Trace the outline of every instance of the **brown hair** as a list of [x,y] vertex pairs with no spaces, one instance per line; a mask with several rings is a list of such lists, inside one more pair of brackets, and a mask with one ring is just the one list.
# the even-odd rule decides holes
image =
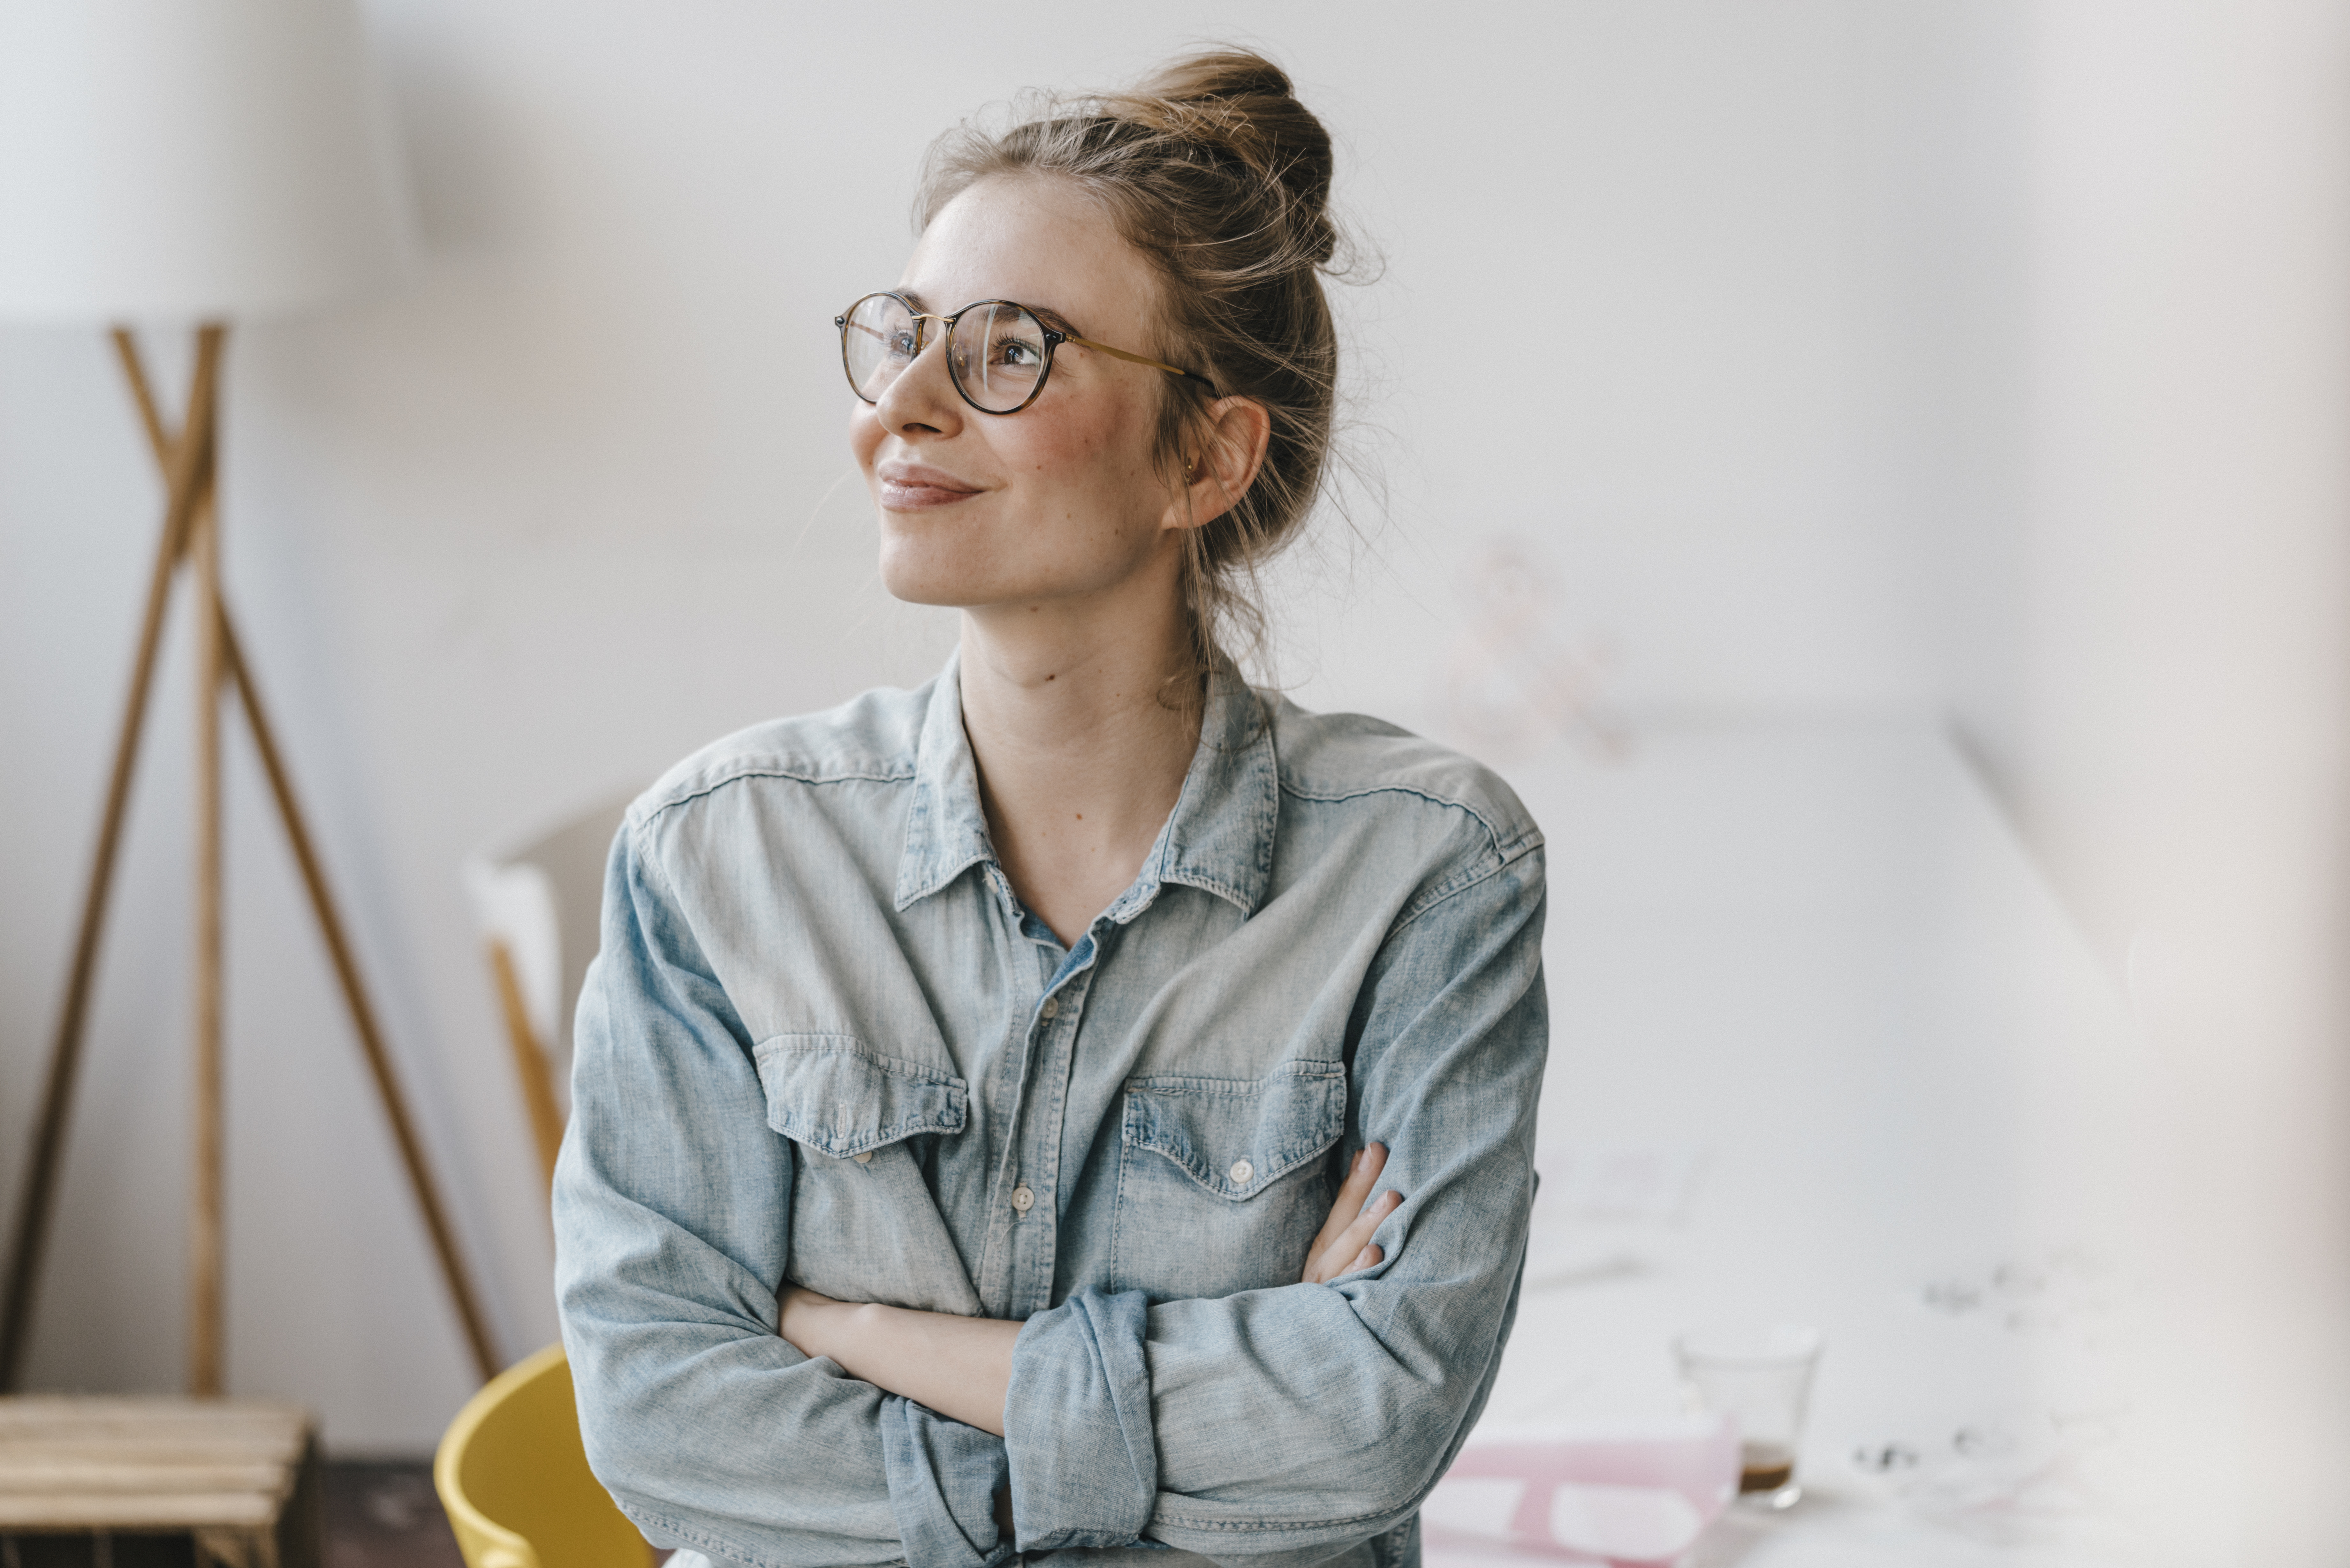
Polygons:
[[[914,209],[919,232],[958,193],[986,177],[1035,174],[1066,180],[1100,202],[1124,239],[1152,263],[1161,282],[1163,341],[1151,351],[1210,379],[1219,393],[1255,400],[1270,412],[1271,438],[1260,473],[1226,514],[1187,533],[1182,590],[1201,670],[1263,645],[1265,615],[1254,591],[1256,568],[1289,542],[1320,494],[1330,457],[1338,350],[1320,275],[1330,268],[1338,238],[1326,211],[1334,165],[1330,138],[1278,67],[1253,53],[1226,49],[1177,59],[1125,92],[1032,100],[1026,117],[999,131],[967,123],[941,136],[930,149]],[[1167,377],[1155,457],[1170,480],[1203,435],[1210,393],[1195,382]]]

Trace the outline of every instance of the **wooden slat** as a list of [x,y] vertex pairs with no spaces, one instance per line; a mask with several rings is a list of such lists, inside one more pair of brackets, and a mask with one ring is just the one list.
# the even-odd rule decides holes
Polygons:
[[161,1469],[213,1465],[283,1471],[301,1459],[301,1446],[284,1443],[203,1443],[203,1447],[161,1440],[144,1443],[26,1443],[13,1449],[0,1442],[0,1481],[54,1465],[77,1465],[84,1469]]
[[117,1419],[102,1421],[58,1421],[0,1424],[0,1446],[57,1441],[94,1443],[167,1441],[182,1447],[199,1448],[213,1444],[267,1444],[281,1448],[298,1448],[306,1433],[278,1421],[203,1425],[166,1420]]
[[236,1421],[263,1418],[304,1422],[308,1418],[304,1407],[292,1402],[253,1398],[196,1399],[173,1395],[34,1393],[0,1397],[0,1419],[63,1412],[95,1415],[126,1411],[185,1419],[191,1421]]
[[0,1495],[0,1530],[82,1530],[117,1528],[191,1529],[210,1524],[265,1529],[274,1522],[282,1506],[279,1499],[236,1493],[220,1493],[200,1497],[93,1496],[83,1494],[60,1497]]
[[0,1398],[0,1437],[21,1430],[88,1429],[169,1427],[176,1431],[244,1433],[258,1428],[298,1435],[308,1429],[308,1416],[297,1406],[119,1397],[72,1397],[43,1396]]
[[61,1456],[56,1461],[0,1467],[0,1494],[124,1493],[187,1494],[232,1491],[276,1494],[288,1480],[285,1465],[267,1463],[232,1464],[174,1462],[137,1464],[74,1462]]
[[0,1422],[0,1443],[58,1440],[70,1441],[121,1441],[166,1439],[184,1445],[200,1445],[210,1442],[265,1442],[299,1446],[305,1428],[277,1421],[253,1421],[242,1423],[203,1423],[127,1417],[101,1419]]
[[303,1446],[303,1436],[259,1426],[241,1430],[192,1430],[161,1423],[142,1423],[107,1428],[61,1426],[13,1431],[0,1430],[0,1453],[19,1452],[58,1445],[101,1449],[133,1449],[160,1447],[181,1452],[203,1453],[233,1449],[293,1455]]
[[0,1398],[0,1531],[121,1529],[254,1531],[269,1529],[288,1505],[311,1444],[310,1418],[299,1407],[260,1402],[108,1397],[37,1396]]

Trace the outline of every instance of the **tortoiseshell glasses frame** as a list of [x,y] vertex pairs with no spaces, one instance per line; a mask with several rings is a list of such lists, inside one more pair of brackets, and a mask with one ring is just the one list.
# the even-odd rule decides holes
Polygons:
[[[842,335],[842,363],[854,392],[866,403],[878,403],[879,393],[928,347],[931,322],[940,324],[950,377],[962,400],[980,411],[996,415],[1015,413],[1032,404],[1046,385],[1056,348],[1069,343],[1195,382],[1214,397],[1218,391],[1209,378],[1155,358],[1115,348],[1048,325],[1039,310],[1003,299],[975,301],[949,316],[922,312],[893,290],[863,296],[833,319]],[[976,361],[956,327],[974,316],[983,336]]]

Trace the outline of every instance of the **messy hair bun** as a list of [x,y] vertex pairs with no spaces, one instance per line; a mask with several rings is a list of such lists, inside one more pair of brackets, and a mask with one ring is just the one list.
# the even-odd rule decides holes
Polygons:
[[[1125,91],[1080,98],[1044,97],[1005,130],[966,123],[938,139],[928,156],[914,211],[919,230],[969,186],[992,176],[1036,175],[1068,180],[1100,202],[1124,238],[1155,265],[1163,303],[1155,355],[1202,373],[1222,395],[1250,398],[1269,410],[1272,433],[1264,462],[1251,486],[1223,515],[1188,532],[1183,592],[1202,670],[1261,643],[1265,618],[1253,589],[1255,569],[1292,538],[1319,493],[1329,460],[1337,359],[1335,332],[1322,282],[1339,244],[1327,210],[1334,166],[1331,139],[1276,65],[1252,52],[1222,49],[1177,59]],[[1161,473],[1172,479],[1207,435],[1210,393],[1194,382],[1167,377],[1156,450]]]
[[1336,240],[1326,213],[1333,171],[1332,142],[1321,122],[1295,98],[1291,81],[1280,68],[1253,53],[1225,52],[1199,55],[1173,62],[1130,91],[1099,100],[1110,111],[1218,154],[1277,188],[1284,199],[1282,217],[1298,251],[1316,265],[1329,263]]

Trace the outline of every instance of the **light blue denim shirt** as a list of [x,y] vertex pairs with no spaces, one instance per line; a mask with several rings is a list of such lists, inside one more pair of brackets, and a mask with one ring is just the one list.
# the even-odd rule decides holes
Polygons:
[[[743,732],[686,760],[632,806],[610,857],[601,947],[577,1012],[573,1116],[555,1182],[558,1297],[591,1466],[650,1540],[756,1568],[993,1568],[1016,1552],[1179,1568],[1186,1560],[1405,1568],[1418,1560],[1417,1511],[1482,1408],[1514,1314],[1532,1196],[1535,1111],[1546,1048],[1542,837],[1507,786],[1470,761],[1371,719],[1313,714],[1227,678],[1215,683],[1181,794],[1137,879],[1066,950],[1020,902],[991,852],[952,662],[936,681]],[[1002,1439],[881,1391],[777,1337],[777,1291],[785,1279],[841,1299],[1021,1321]],[[1406,1197],[1378,1231],[1383,1262],[1322,1285],[1297,1280],[1353,1152],[1376,1140],[1391,1150],[1382,1183]],[[999,1540],[992,1498],[1008,1483],[1019,1540]]]

